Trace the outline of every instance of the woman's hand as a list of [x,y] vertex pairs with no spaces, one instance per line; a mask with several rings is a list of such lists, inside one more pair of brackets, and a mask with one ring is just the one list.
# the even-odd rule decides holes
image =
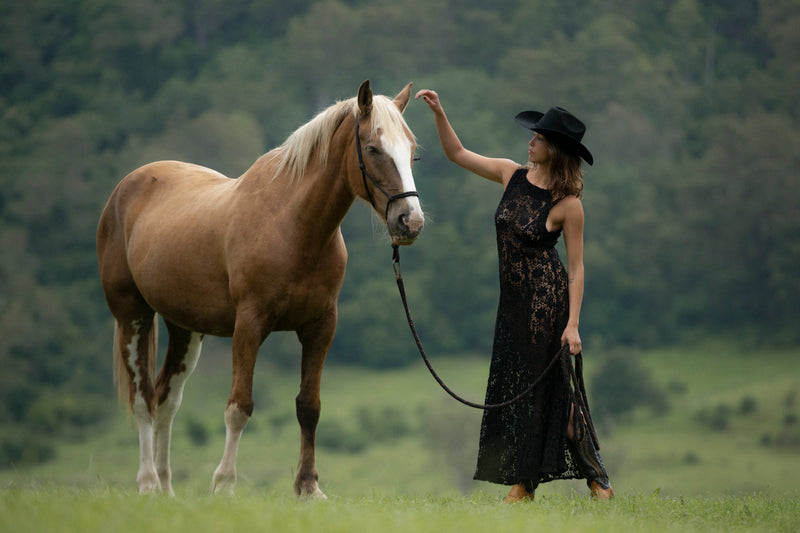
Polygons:
[[577,326],[568,325],[563,332],[561,339],[561,345],[563,346],[568,344],[572,355],[576,355],[582,352],[582,345]]
[[415,99],[422,98],[429,106],[432,111],[437,112],[441,112],[442,110],[438,95],[435,91],[424,89],[416,93]]

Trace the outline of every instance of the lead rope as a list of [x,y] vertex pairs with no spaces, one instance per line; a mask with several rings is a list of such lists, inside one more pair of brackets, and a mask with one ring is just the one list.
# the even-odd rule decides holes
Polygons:
[[[481,404],[469,401],[463,398],[450,389],[438,375],[432,366],[423,347],[410,313],[406,295],[401,271],[398,245],[392,244],[393,256],[392,261],[398,287],[408,323],[420,354],[430,373],[444,391],[456,400],[463,404],[473,408],[487,410],[501,408],[517,402],[530,393],[542,380],[554,365],[556,361],[561,360],[563,366],[572,369],[572,364],[568,345],[563,346],[550,361],[545,369],[529,387],[512,399],[494,404]],[[582,375],[580,381],[582,394],[578,394],[584,403],[579,407],[581,411],[585,410],[587,420],[590,425],[592,420],[588,415],[588,407],[585,407],[585,392],[582,392]],[[566,376],[575,376],[574,370],[568,373],[564,371]],[[576,396],[570,386],[570,392],[572,399]],[[594,434],[593,427],[590,432]]]

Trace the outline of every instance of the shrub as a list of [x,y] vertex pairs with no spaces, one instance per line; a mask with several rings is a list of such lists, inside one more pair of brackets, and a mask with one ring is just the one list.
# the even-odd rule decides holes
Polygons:
[[730,418],[732,410],[728,405],[720,404],[712,409],[703,409],[697,412],[694,419],[699,423],[715,430],[722,431],[728,429],[730,422]]
[[189,416],[186,423],[187,433],[192,444],[199,447],[204,446],[208,443],[209,437],[209,431],[206,425],[199,419],[194,416]]
[[755,413],[758,409],[758,404],[756,399],[753,396],[747,395],[741,398],[738,410],[739,414],[743,415],[747,415]]
[[692,451],[688,451],[683,458],[683,463],[687,465],[696,465],[700,463],[700,457],[696,453]]
[[668,383],[667,388],[668,392],[677,395],[685,395],[687,391],[687,387],[685,383],[681,381],[677,380],[672,380]]
[[381,409],[377,409],[365,406],[362,406],[357,410],[356,417],[360,428],[363,433],[369,436],[370,440],[390,440],[408,434],[411,430],[410,426],[403,413],[399,408],[393,407],[385,407]]
[[338,420],[329,418],[326,418],[320,421],[316,437],[316,444],[321,447],[329,450],[355,454],[365,450],[367,443],[362,433],[350,430],[344,423]]
[[14,466],[40,464],[52,459],[56,456],[56,451],[51,439],[35,435],[20,433],[15,433],[4,436],[0,441],[0,468],[8,468]]
[[669,408],[665,392],[653,382],[649,372],[632,354],[618,353],[610,356],[604,361],[592,377],[590,381],[591,406],[599,413],[607,414],[613,418],[619,417],[641,406],[647,406],[656,414],[665,414]]

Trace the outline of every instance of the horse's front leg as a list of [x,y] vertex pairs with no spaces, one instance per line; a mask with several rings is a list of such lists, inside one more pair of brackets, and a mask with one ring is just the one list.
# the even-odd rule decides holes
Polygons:
[[320,394],[321,376],[325,359],[334,335],[336,323],[336,310],[334,309],[319,320],[305,326],[296,332],[303,348],[301,370],[301,380],[300,391],[296,399],[296,413],[301,431],[300,455],[293,489],[300,499],[328,499],[319,488],[315,457],[315,436],[321,408]]
[[237,477],[236,462],[241,435],[251,416],[254,405],[252,393],[254,367],[259,346],[267,335],[257,320],[248,320],[241,315],[237,320],[233,337],[233,362],[232,387],[224,417],[226,428],[226,440],[222,459],[213,476],[211,487],[213,493],[225,492],[233,494]]

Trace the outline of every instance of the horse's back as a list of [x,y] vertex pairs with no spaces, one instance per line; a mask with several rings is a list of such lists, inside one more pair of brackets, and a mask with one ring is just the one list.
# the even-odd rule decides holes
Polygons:
[[117,185],[109,203],[116,202],[117,209],[127,209],[137,205],[150,209],[175,202],[185,203],[191,199],[195,200],[207,190],[211,188],[228,186],[233,180],[211,169],[194,164],[176,161],[159,161],[142,166],[129,174]]
[[139,167],[122,179],[112,193],[102,213],[98,227],[98,250],[108,246],[111,240],[124,242],[126,249],[137,227],[147,226],[146,232],[153,236],[155,230],[173,224],[188,226],[196,225],[207,212],[206,206],[219,205],[221,195],[234,181],[217,172],[202,166],[176,161],[159,161]]

